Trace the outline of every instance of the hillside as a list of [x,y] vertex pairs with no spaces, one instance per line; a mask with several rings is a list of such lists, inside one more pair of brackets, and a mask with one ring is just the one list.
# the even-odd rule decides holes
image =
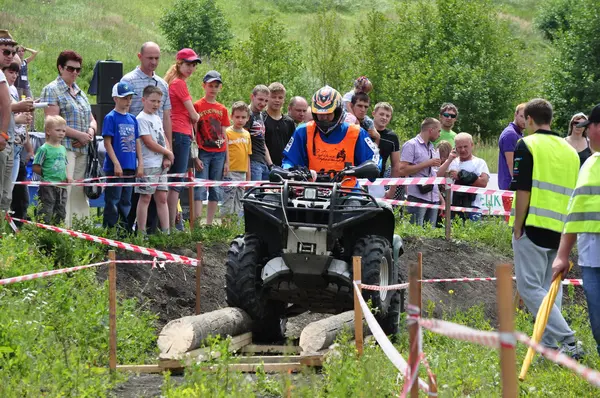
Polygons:
[[[125,71],[133,68],[137,62],[136,54],[141,43],[150,40],[158,42],[164,49],[168,48],[158,26],[162,10],[170,6],[174,0],[44,0],[4,0],[0,8],[0,21],[19,42],[29,47],[42,51],[30,69],[30,76],[35,94],[56,75],[55,59],[61,49],[73,48],[84,56],[84,70],[78,82],[83,88],[87,88],[95,61],[99,59],[116,59],[123,62]],[[273,15],[286,26],[289,38],[303,43],[307,25],[323,0],[218,0],[219,5],[230,23],[236,39],[247,39],[249,22]],[[357,24],[368,10],[375,9],[385,12],[393,10],[397,1],[391,0],[376,0],[368,2],[360,2],[356,0],[332,0],[337,7],[338,14],[336,26],[342,34],[348,31],[347,37],[353,35]],[[531,20],[535,14],[535,0],[502,0],[500,18],[508,19],[523,36],[532,39],[531,46],[541,48],[541,38],[531,25]],[[158,73],[163,74],[169,65],[173,52],[165,51]],[[192,85],[192,95],[196,97],[201,94],[197,85]],[[199,68],[200,73],[208,69],[210,65],[206,63]]]

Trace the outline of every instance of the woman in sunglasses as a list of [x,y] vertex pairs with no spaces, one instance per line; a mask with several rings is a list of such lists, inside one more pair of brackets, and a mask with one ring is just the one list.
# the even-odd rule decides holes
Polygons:
[[568,129],[568,133],[565,139],[578,153],[580,160],[580,167],[592,154],[586,132],[584,127],[577,127],[577,123],[578,124],[587,120],[586,114],[581,113],[576,113],[571,119]]
[[[69,50],[64,50],[57,58],[58,77],[42,90],[40,101],[50,104],[45,110],[46,116],[61,115],[67,122],[66,136],[62,142],[67,150],[67,177],[74,180],[84,179],[87,162],[88,145],[93,138],[97,131],[97,124],[92,114],[90,103],[85,94],[76,83],[82,69],[82,57],[76,52]],[[85,217],[89,216],[89,206],[82,187],[68,187],[66,210],[66,225],[71,226],[72,216]]]

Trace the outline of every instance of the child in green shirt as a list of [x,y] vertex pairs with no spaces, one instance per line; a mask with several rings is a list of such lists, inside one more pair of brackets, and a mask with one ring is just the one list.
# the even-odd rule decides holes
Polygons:
[[[60,144],[66,133],[66,122],[61,116],[48,116],[45,121],[46,143],[41,146],[36,152],[33,164],[33,171],[42,177],[42,181],[47,182],[70,182],[66,175],[67,161],[67,153],[65,147]],[[65,221],[66,213],[67,191],[66,187],[62,187],[50,185],[41,185],[38,190],[38,197],[41,204],[41,214],[46,224],[59,223]]]

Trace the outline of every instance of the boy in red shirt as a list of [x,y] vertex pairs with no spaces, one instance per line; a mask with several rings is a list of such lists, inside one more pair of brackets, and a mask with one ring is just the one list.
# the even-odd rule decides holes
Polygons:
[[[197,178],[219,181],[223,179],[223,174],[227,174],[229,169],[229,157],[227,145],[227,136],[226,129],[230,126],[230,122],[227,108],[215,99],[222,88],[222,79],[220,74],[214,70],[206,73],[203,79],[203,87],[205,94],[203,98],[194,103],[194,108],[199,115],[199,119],[196,128],[196,138],[199,149],[199,154],[195,164]],[[207,225],[211,225],[217,209],[217,205],[222,196],[220,187],[208,187]],[[194,191],[195,211],[195,219],[200,220],[203,208],[203,202],[206,197],[206,187],[196,187]]]

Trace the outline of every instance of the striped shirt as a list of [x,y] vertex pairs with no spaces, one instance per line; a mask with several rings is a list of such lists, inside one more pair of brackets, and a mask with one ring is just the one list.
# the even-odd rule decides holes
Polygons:
[[164,110],[171,110],[171,104],[169,96],[168,87],[167,83],[160,77],[154,73],[152,77],[145,74],[138,66],[137,68],[123,76],[120,82],[127,82],[136,94],[132,99],[132,103],[128,112],[136,116],[143,110],[142,97],[144,88],[150,85],[159,87],[163,93],[161,100],[161,105],[158,111],[158,114],[162,121]]
[[[68,85],[59,75],[56,80],[47,85],[42,91],[40,101],[59,106],[60,110],[59,114],[66,120],[67,126],[81,132],[85,132],[89,129],[92,118],[91,107],[87,98],[83,91],[73,82],[73,87],[76,92],[75,96],[71,95]],[[66,136],[61,143],[69,151],[87,153],[88,149],[86,145],[80,148],[74,148],[73,144],[76,140]]]

